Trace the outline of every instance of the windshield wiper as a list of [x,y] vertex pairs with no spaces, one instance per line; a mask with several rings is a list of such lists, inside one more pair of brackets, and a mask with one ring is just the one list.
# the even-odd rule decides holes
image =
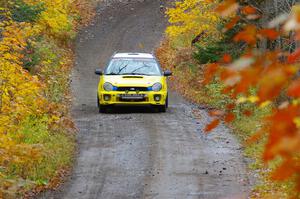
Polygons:
[[119,74],[112,72],[113,73],[108,73],[104,75],[119,75]]
[[150,66],[145,64],[144,62],[142,67],[141,65],[141,67],[137,68],[130,73],[135,73],[137,71],[141,69],[150,67]]
[[133,72],[129,73],[123,73],[120,75],[142,75],[149,76],[149,74],[140,73],[136,73]]
[[127,66],[128,68],[129,63],[127,64],[121,68],[119,68],[118,74],[120,74]]

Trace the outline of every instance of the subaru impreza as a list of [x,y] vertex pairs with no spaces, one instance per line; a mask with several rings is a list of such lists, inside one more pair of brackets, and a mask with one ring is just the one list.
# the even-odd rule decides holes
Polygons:
[[97,97],[98,108],[100,113],[106,112],[109,107],[121,105],[125,106],[146,105],[156,108],[161,112],[166,112],[168,105],[168,94],[167,77],[173,75],[169,70],[163,72],[158,61],[154,55],[145,53],[115,53],[111,58],[104,70],[96,69],[95,74],[100,75]]

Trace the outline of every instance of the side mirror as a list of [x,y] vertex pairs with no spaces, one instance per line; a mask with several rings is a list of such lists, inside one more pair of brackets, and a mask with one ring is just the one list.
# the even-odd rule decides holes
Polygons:
[[168,70],[164,71],[164,76],[166,76],[167,77],[172,75],[172,72]]
[[96,75],[101,75],[99,76],[103,75],[103,71],[100,69],[96,69],[95,72]]

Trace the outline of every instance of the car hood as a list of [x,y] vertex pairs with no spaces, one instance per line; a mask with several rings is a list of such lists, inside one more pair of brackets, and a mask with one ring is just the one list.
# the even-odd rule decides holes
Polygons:
[[147,86],[145,87],[151,86],[155,83],[157,82],[161,82],[162,80],[162,76],[149,76],[131,75],[114,75],[110,76],[104,76],[104,82],[108,82],[114,85],[115,86]]

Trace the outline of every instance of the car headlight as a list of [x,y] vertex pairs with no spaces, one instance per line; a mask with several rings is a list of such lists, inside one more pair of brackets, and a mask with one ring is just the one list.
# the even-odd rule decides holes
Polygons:
[[114,87],[111,83],[105,82],[107,83],[104,83],[103,87],[105,91],[112,91]]
[[160,83],[156,83],[152,86],[152,90],[155,91],[160,91],[162,88],[162,84]]

